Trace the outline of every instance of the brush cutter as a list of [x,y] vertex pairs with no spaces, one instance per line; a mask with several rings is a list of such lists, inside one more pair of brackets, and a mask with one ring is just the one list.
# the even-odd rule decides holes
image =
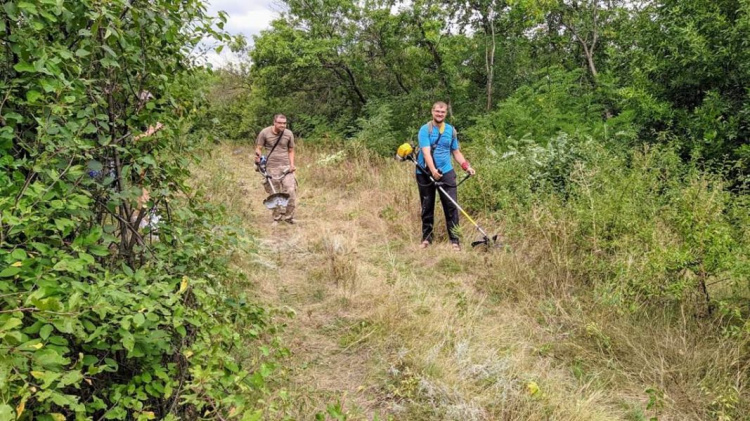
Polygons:
[[[435,181],[431,174],[416,158],[413,147],[408,143],[404,143],[397,149],[397,158],[401,161],[411,161],[422,172],[429,175],[430,180],[435,184],[438,190],[442,193],[441,198],[447,198],[474,226],[483,237],[479,240],[471,242],[472,247],[483,245],[490,247],[494,246],[499,247],[500,245],[497,240],[497,234],[490,237],[466,211],[452,198],[443,190],[441,181]],[[470,177],[469,173],[455,186],[458,186]]]
[[265,180],[270,185],[272,192],[263,202],[264,206],[272,210],[278,207],[286,207],[290,199],[289,194],[280,192],[277,193],[274,186],[274,181],[280,181],[290,173],[286,169],[279,177],[272,177],[267,171],[265,163],[262,161],[256,164],[258,170]]

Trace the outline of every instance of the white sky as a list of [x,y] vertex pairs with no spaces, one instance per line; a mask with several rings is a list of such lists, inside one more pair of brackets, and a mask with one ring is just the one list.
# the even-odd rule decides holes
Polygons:
[[[261,30],[269,28],[271,21],[279,17],[281,11],[285,9],[285,5],[279,0],[206,0],[208,5],[208,11],[210,15],[217,16],[219,11],[226,11],[228,19],[224,29],[232,35],[243,34],[251,46],[253,42],[252,36],[259,34]],[[207,53],[206,60],[215,67],[219,67],[242,60],[225,47],[219,56],[213,51]],[[395,3],[392,9],[394,12],[401,8],[407,7],[411,4],[411,0],[402,0]],[[210,45],[217,45],[213,42],[205,41]]]
[[[279,12],[283,8],[277,1],[271,0],[208,0],[208,11],[210,15],[215,16],[222,10],[228,14],[228,19],[224,29],[232,35],[243,34],[246,38],[249,44],[252,44],[252,36],[259,34],[261,30],[269,28],[271,21],[279,16]],[[211,51],[206,59],[215,66],[221,66],[239,59],[226,48],[225,48],[219,56]]]

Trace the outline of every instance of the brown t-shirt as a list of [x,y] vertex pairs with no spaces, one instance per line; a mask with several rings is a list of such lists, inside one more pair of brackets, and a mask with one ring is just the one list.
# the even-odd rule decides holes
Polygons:
[[[294,148],[294,137],[291,130],[285,129],[281,138],[278,144],[271,155],[267,157],[267,169],[275,169],[290,165],[289,156],[288,154],[289,150]],[[273,133],[273,126],[269,126],[261,131],[258,135],[255,144],[265,148],[265,154],[269,153],[280,136]]]

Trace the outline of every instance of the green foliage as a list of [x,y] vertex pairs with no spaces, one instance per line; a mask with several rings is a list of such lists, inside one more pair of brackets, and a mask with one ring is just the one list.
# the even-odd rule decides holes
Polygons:
[[[699,312],[711,311],[721,301],[735,309],[742,309],[740,297],[747,296],[749,263],[744,257],[749,247],[745,217],[738,217],[737,209],[746,211],[747,197],[729,194],[721,178],[698,170],[694,164],[683,164],[674,148],[663,147],[635,150],[623,158],[592,141],[567,144],[563,136],[546,148],[530,145],[504,154],[500,160],[498,152],[490,150],[490,158],[477,164],[487,179],[465,187],[461,197],[470,206],[498,209],[510,226],[509,233],[542,231],[547,241],[566,246],[556,251],[566,258],[580,282],[594,284],[604,300],[623,308],[638,308],[640,303],[692,303]],[[529,226],[528,213],[547,215]],[[742,318],[748,319],[744,308]]]
[[[477,124],[463,132],[470,137],[494,144],[503,144],[509,137],[511,142],[528,137],[542,143],[560,131],[568,131],[573,132],[582,125],[577,124],[583,116],[578,107],[584,101],[578,101],[578,95],[572,95],[574,89],[576,94],[580,94],[579,84],[571,83],[571,79],[581,77],[577,74],[564,74],[560,72],[555,72],[547,79],[547,83],[541,82],[536,85],[537,90],[532,87],[522,87],[510,98],[500,104],[496,110],[491,113],[481,116]],[[557,75],[566,75],[568,80],[552,80]],[[576,109],[571,109],[566,105],[575,104]]]
[[643,114],[642,118],[651,119],[650,129],[660,131],[670,128],[680,139],[686,155],[698,156],[703,159],[722,161],[726,158],[739,163],[739,170],[747,172],[747,162],[744,158],[743,146],[748,136],[748,86],[750,75],[747,70],[750,57],[747,46],[748,32],[750,28],[750,7],[745,1],[733,0],[717,2],[695,1],[685,2],[668,0],[659,2],[648,8],[634,20],[632,36],[637,36],[640,48],[630,48],[618,59],[628,70],[626,78],[635,89],[647,92],[650,97],[669,106],[671,112],[654,115]]
[[[599,302],[621,312],[658,309],[668,315],[673,308],[712,318],[717,330],[744,347],[750,331],[748,296],[750,284],[748,197],[748,87],[750,10],[745,0],[628,2],[622,1],[416,1],[394,7],[392,2],[331,0],[314,3],[287,0],[288,12],[255,40],[245,93],[251,98],[240,112],[223,112],[231,127],[261,125],[275,112],[285,112],[307,140],[325,142],[346,139],[389,156],[400,142],[414,139],[417,129],[429,119],[430,104],[441,99],[451,104],[448,120],[458,128],[462,151],[480,174],[460,188],[461,204],[505,223],[509,239],[545,250],[530,258],[559,273],[554,287],[577,291],[590,290]],[[736,405],[731,391],[722,391],[713,405],[717,414],[731,413]],[[649,394],[653,413],[662,393],[654,387]]]
[[202,1],[112,1],[104,2],[6,1],[0,9],[1,100],[0,105],[0,394],[1,419],[164,419],[212,417],[237,418],[253,411],[275,366],[262,355],[272,351],[247,352],[247,338],[258,338],[273,331],[266,310],[229,294],[227,263],[232,254],[250,246],[245,235],[226,226],[221,210],[206,208],[186,185],[189,164],[200,139],[187,135],[196,105],[195,86],[199,79],[190,73],[192,48],[205,36],[226,37],[211,27],[224,22],[207,17]]
[[204,71],[206,90],[205,95],[207,102],[197,117],[195,130],[203,132],[215,142],[225,139],[230,139],[253,144],[259,131],[268,125],[271,120],[270,116],[266,121],[258,121],[254,117],[250,104],[254,104],[252,96],[248,94],[247,84],[245,80],[241,69],[221,69],[212,74]]
[[383,156],[392,156],[400,143],[391,127],[392,110],[388,104],[379,104],[372,101],[367,107],[366,116],[358,120],[359,130],[354,138],[362,143],[365,146]]
[[[653,151],[637,152],[632,155],[630,165],[615,160],[609,165],[598,164],[591,169],[580,167],[574,175],[576,197],[571,205],[576,209],[582,244],[592,253],[587,261],[592,267],[605,267],[610,273],[603,274],[606,279],[614,279],[615,295],[626,302],[625,297],[639,296],[648,300],[666,298],[676,302],[695,297],[709,280],[725,279],[739,288],[742,278],[732,271],[734,256],[742,245],[735,236],[737,231],[726,218],[724,211],[732,200],[718,179],[683,166],[673,151],[659,148]],[[607,266],[595,263],[594,256],[612,256]]]
[[597,92],[591,90],[584,78],[581,70],[566,71],[559,68],[549,68],[539,73],[540,80],[533,85],[521,87],[507,99],[498,104],[496,110],[478,117],[474,125],[462,132],[471,139],[507,148],[523,143],[531,142],[543,146],[562,133],[577,137],[593,136],[608,141],[617,142],[634,137],[634,131],[627,114],[604,120],[606,111],[602,103],[597,100]]

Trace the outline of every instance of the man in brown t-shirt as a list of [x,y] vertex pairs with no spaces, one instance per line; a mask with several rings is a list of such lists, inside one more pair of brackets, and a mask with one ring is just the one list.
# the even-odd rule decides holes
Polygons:
[[[264,185],[266,192],[272,193],[270,182],[274,183],[274,187],[277,193],[282,192],[289,195],[289,202],[285,208],[279,207],[274,208],[273,213],[274,222],[282,221],[293,224],[296,201],[296,181],[293,174],[295,170],[294,136],[291,130],[286,129],[287,119],[283,114],[276,114],[273,121],[273,125],[262,130],[257,137],[255,151],[255,161],[257,165],[260,161],[263,147],[267,150],[266,163],[266,170],[275,181],[266,181]],[[276,180],[286,172],[282,179]]]

